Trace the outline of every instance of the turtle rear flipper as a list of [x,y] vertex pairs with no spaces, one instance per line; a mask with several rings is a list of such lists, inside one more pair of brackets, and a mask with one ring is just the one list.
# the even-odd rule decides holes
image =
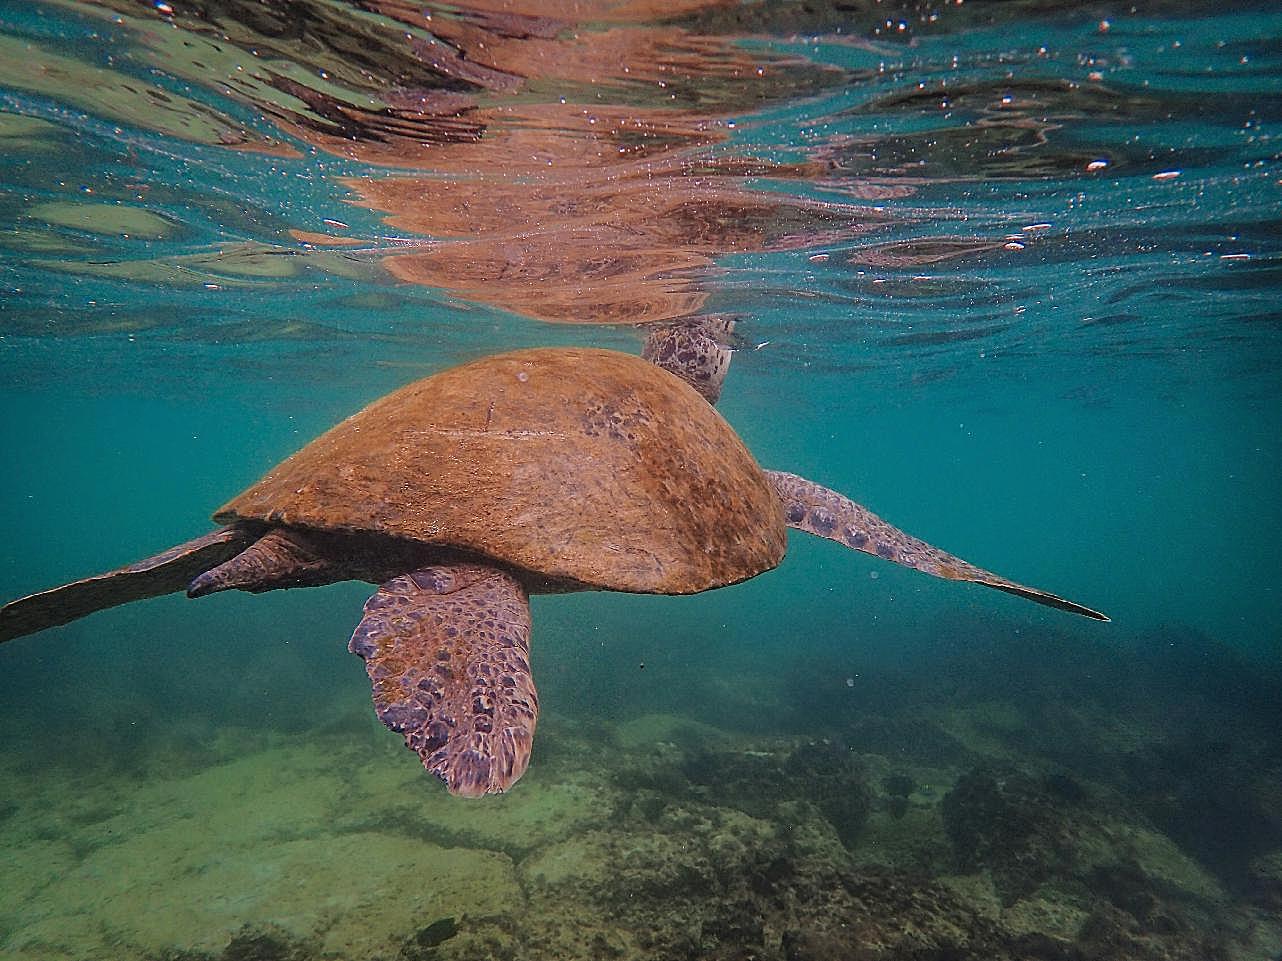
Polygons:
[[191,580],[205,571],[224,562],[248,546],[256,538],[243,525],[230,525],[130,565],[21,598],[0,607],[0,642],[71,622],[100,610],[185,589]]
[[502,792],[519,779],[528,765],[539,705],[529,666],[530,616],[526,591],[514,577],[498,569],[470,563],[428,566],[385,582],[364,607],[364,616],[349,642],[349,650],[365,661],[378,717],[420,756],[426,769],[442,778],[452,794],[470,797]]
[[784,506],[785,520],[789,526],[835,541],[844,545],[944,579],[969,581],[1017,595],[1041,604],[1102,621],[1110,620],[1106,615],[1051,593],[1019,584],[971,564],[899,529],[845,496],[796,475],[777,471],[766,471]]

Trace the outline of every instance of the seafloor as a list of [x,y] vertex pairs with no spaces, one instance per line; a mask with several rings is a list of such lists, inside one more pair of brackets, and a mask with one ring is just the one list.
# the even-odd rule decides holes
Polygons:
[[13,961],[246,961],[480,959],[761,959],[765,961],[1038,961],[1275,959],[1282,941],[1282,756],[1277,679],[1194,633],[1174,629],[1125,646],[1048,638],[940,645],[858,679],[844,677],[842,665],[802,657],[782,670],[707,677],[689,716],[637,713],[622,722],[546,711],[530,772],[510,795],[473,802],[450,798],[375,721],[362,695],[318,711],[324,726],[291,733],[258,729],[174,730],[171,739],[93,755],[49,754],[48,745],[6,746],[0,814],[0,954]]

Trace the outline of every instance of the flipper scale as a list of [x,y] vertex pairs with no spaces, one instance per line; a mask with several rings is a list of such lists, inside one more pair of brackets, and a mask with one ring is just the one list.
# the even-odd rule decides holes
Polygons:
[[365,605],[364,614],[349,643],[349,650],[364,659],[372,687],[376,712],[385,725],[403,736],[408,747],[418,753],[426,769],[442,778],[452,794],[471,797],[505,791],[523,774],[528,764],[539,705],[529,666],[530,617],[526,592],[516,579],[503,571],[477,564],[441,564],[388,580]]
[[1106,615],[1051,593],[1022,585],[963,560],[893,526],[866,508],[841,494],[794,474],[776,471],[766,471],[784,506],[785,520],[789,526],[835,541],[849,547],[944,579],[969,581],[1017,595],[1040,604],[1102,621],[1110,620]]

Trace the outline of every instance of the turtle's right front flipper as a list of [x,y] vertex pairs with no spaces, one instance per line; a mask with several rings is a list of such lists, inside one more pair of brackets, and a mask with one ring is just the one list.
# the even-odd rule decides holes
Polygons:
[[0,642],[71,622],[100,610],[185,589],[193,578],[236,555],[254,540],[255,536],[239,525],[230,525],[136,563],[12,601],[0,608]]
[[419,755],[426,769],[442,778],[452,794],[469,797],[505,791],[524,773],[529,761],[539,705],[529,666],[530,616],[526,591],[514,577],[503,571],[473,562],[428,566],[385,582],[365,606],[364,616],[350,640],[349,650],[363,659],[371,682],[376,713],[386,726],[404,737],[406,745]]
[[1025,586],[967,562],[893,526],[866,508],[841,494],[794,474],[776,471],[765,471],[783,504],[786,523],[791,527],[835,541],[849,547],[944,579],[969,581],[1023,597],[1040,604],[1101,621],[1110,620],[1104,614],[1049,592]]

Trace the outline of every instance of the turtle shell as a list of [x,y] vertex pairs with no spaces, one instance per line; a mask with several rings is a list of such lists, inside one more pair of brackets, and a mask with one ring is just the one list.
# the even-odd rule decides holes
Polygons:
[[496,355],[462,365],[408,385],[369,405],[287,459],[214,515],[221,524],[240,519],[350,533],[370,532],[484,555],[516,569],[569,586],[652,593],[691,593],[744,580],[779,564],[787,543],[781,504],[763,472],[731,427],[696,391],[674,375],[632,355],[607,350],[545,348]]

